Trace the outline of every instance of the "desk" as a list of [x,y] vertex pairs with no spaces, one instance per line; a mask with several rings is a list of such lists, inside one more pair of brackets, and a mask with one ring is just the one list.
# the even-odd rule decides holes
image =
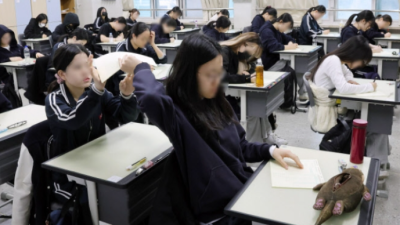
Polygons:
[[228,30],[225,34],[227,37],[231,38],[233,38],[241,34],[242,32],[242,30],[239,30],[232,29]]
[[184,29],[176,31],[171,32],[171,36],[175,37],[175,39],[180,40],[182,40],[187,36],[191,34],[196,33],[200,31],[200,28],[184,28]]
[[13,74],[14,86],[16,92],[19,96],[18,92],[19,82],[18,78],[20,78],[20,80],[23,85],[23,87],[27,88],[27,82],[28,80],[26,70],[28,68],[34,67],[36,60],[37,59],[31,58],[27,64],[25,60],[16,62],[12,62],[0,63],[0,66],[5,67],[7,71],[8,72]]
[[[396,87],[400,82],[390,81],[376,80],[377,86],[376,93],[381,95],[368,94],[348,95],[341,94],[336,90],[328,97],[333,98],[337,98],[342,100],[341,104],[350,109],[361,110],[361,119],[368,121],[367,131],[377,133],[390,135],[391,133],[393,121],[393,109],[395,105],[400,105],[400,89]],[[361,84],[370,83],[373,81],[368,79],[364,79],[354,78],[353,80]]]
[[115,52],[116,50],[116,48],[119,43],[120,42],[99,42],[101,43],[96,43],[96,45],[98,45],[102,47],[102,50],[107,51],[109,52],[107,53]]
[[5,132],[0,133],[0,184],[14,179],[15,174],[21,146],[24,136],[26,132],[30,127],[47,119],[44,106],[32,105],[29,105],[22,107],[5,112],[0,114],[0,127],[5,128],[13,124],[26,120],[27,122],[26,124],[16,128],[10,129]]
[[178,50],[182,42],[182,40],[175,40],[173,43],[157,44],[158,48],[164,52],[167,56],[167,62],[168,64],[172,64],[176,56]]
[[[122,225],[129,224],[138,224],[144,220],[149,214],[152,207],[152,203],[157,191],[159,181],[163,171],[163,159],[172,151],[172,146],[167,137],[157,127],[153,126],[136,123],[129,123],[110,132],[103,136],[67,153],[43,163],[43,167],[50,170],[80,178],[85,180],[88,190],[89,200],[89,204],[94,224],[99,224],[99,220],[106,223]],[[131,164],[138,161],[146,156],[148,160],[152,160],[155,164],[151,169],[144,172],[140,175],[136,176],[135,171],[127,171],[126,167]]]
[[377,44],[383,45],[387,45],[387,48],[391,49],[392,48],[400,48],[400,34],[391,34],[391,37],[387,38],[386,37],[382,37],[374,38],[375,39]]
[[[225,213],[229,215],[271,225],[285,225],[289,224],[304,225],[314,224],[318,217],[321,211],[315,210],[313,208],[318,192],[311,189],[303,189],[273,188],[271,184],[271,173],[269,164],[274,162],[269,161],[268,163],[263,162],[260,166],[246,183],[243,188],[231,201],[225,209]],[[362,170],[366,178],[364,182],[370,190],[372,196],[372,200],[368,202],[364,201],[351,213],[345,213],[340,216],[330,218],[324,225],[372,225],[380,166],[379,159],[364,157],[364,163],[356,166]],[[302,159],[318,159],[321,170],[326,181],[339,173],[338,168],[338,159],[345,159],[348,163],[348,167],[352,166],[349,159],[349,155],[287,146],[282,147],[290,150]]]
[[286,72],[278,72],[264,71],[264,87],[256,87],[254,83],[236,84],[229,84],[226,91],[226,95],[230,95],[236,97],[240,97],[241,111],[241,116],[240,120],[241,124],[246,131],[247,127],[247,116],[264,117],[269,115],[281,105],[284,101],[284,84],[283,80],[290,74]]
[[329,34],[325,34],[317,35],[317,37],[316,37],[318,42],[322,42],[324,45],[324,50],[325,54],[329,53],[338,48],[338,44],[340,43],[340,34],[337,32],[330,32]]
[[[381,77],[382,79],[387,80],[394,80],[398,79],[398,76],[399,70],[398,70],[400,58],[399,53],[399,49],[382,49],[384,50],[380,53],[373,53],[373,57],[370,63],[370,64],[379,66],[378,67],[378,73]],[[392,52],[396,51],[398,55],[393,55]]]
[[49,37],[45,38],[41,38],[29,39],[22,39],[22,41],[26,43],[26,45],[30,46],[32,50],[36,50],[39,51],[44,54],[50,54],[52,50],[52,46],[50,44]]
[[172,65],[170,64],[160,64],[154,69],[156,70],[152,71],[157,81],[162,81],[166,80],[169,75],[169,73],[171,69]]

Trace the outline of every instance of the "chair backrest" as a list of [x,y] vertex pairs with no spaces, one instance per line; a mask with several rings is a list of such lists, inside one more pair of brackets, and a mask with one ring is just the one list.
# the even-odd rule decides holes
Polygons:
[[21,46],[26,46],[26,43],[21,40],[25,39],[25,35],[23,34],[19,34],[18,36],[18,40]]
[[307,77],[312,74],[310,72],[306,72],[303,76],[303,80],[305,85],[309,100],[310,106],[311,107],[315,106],[315,102],[314,97],[312,90],[310,86],[309,79],[308,81]]
[[251,26],[246,26],[248,27],[244,27],[242,33],[246,33],[251,31]]
[[49,42],[52,49],[54,45],[52,36],[50,34],[49,38]]

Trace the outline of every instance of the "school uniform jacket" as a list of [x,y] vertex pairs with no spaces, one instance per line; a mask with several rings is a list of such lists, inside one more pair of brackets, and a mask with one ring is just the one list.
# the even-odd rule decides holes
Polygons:
[[100,16],[101,17],[97,17],[94,22],[93,25],[94,30],[96,30],[100,29],[101,26],[106,23],[110,21],[108,20],[102,20],[104,19]]
[[299,44],[304,45],[310,45],[312,44],[312,40],[318,35],[322,34],[324,30],[320,27],[318,23],[309,12],[303,16],[299,32]]
[[387,32],[387,30],[381,29],[379,29],[377,24],[375,23],[374,23],[369,30],[366,31],[364,36],[368,39],[371,44],[375,45],[376,43],[374,39],[375,38],[380,37],[384,37],[384,36]]
[[223,54],[222,53],[223,59],[223,66],[226,72],[226,75],[224,81],[230,83],[250,83],[251,81],[251,74],[255,72],[255,63],[251,63],[249,71],[248,71],[250,75],[246,75],[238,74],[239,58],[238,54],[235,53],[230,47],[226,46],[222,46]]
[[270,21],[268,21],[261,27],[260,32],[260,37],[262,44],[263,47],[262,60],[264,66],[264,70],[268,70],[271,67],[277,62],[278,62],[280,58],[280,54],[274,53],[275,51],[284,50],[284,45],[287,45],[291,40],[294,44],[294,40],[290,37],[283,33],[282,33],[275,29],[275,28]]
[[[157,81],[153,75],[148,64],[140,63],[134,71],[135,76],[133,83],[135,87],[135,94],[138,99],[140,110],[148,116],[149,120],[167,135],[174,148],[184,185],[188,193],[191,209],[197,221],[208,222],[224,217],[223,209],[234,196],[243,186],[253,172],[246,162],[257,162],[271,159],[270,148],[269,144],[250,143],[245,139],[246,134],[237,119],[222,129],[209,134],[210,138],[205,141],[192,124],[182,109],[174,103],[172,99],[166,94],[163,84]],[[170,206],[161,204],[156,198],[154,211]],[[169,215],[165,217],[165,224],[177,224],[168,222],[174,218],[172,210]]]
[[30,22],[29,23],[26,28],[25,27],[24,34],[25,38],[42,38],[43,34],[47,35],[48,38],[52,33],[47,27],[40,28],[38,23],[35,18],[31,18]]
[[348,26],[343,28],[341,32],[341,41],[342,45],[344,43],[350,38],[357,35],[363,35],[363,33],[362,31],[357,29],[353,24],[351,24]]
[[[18,44],[17,43],[14,32],[3,25],[0,25],[0,39],[4,34],[9,33],[11,34],[10,49],[11,50],[5,49],[7,48],[0,47],[0,63],[9,62],[11,57],[19,57],[24,58],[24,47]],[[38,52],[34,50],[30,50],[30,57],[32,58],[36,58],[36,53]]]
[[157,44],[170,43],[170,35],[166,33],[164,33],[163,29],[161,24],[153,24],[150,30],[155,32],[155,43]]
[[[184,26],[183,22],[182,24],[178,19],[176,19],[176,23],[177,25],[175,30],[181,30],[181,26]],[[165,14],[161,19],[161,23],[166,20],[166,19],[171,18],[168,14]]]
[[130,26],[131,27],[137,23],[137,21],[135,20],[133,21],[130,17],[130,16],[126,19],[127,25],[128,26]]
[[256,15],[253,19],[251,23],[251,32],[259,33],[260,28],[264,25],[266,21],[265,20],[261,14],[257,14],[259,15]]
[[[53,43],[57,43],[59,40],[60,36],[70,33],[80,25],[80,22],[78,17],[77,14],[73,13],[67,13],[62,24],[58,25],[55,29],[52,34]],[[70,24],[74,25],[72,29],[68,29],[67,26],[71,25]]]
[[211,37],[213,39],[218,42],[227,40],[230,38],[226,37],[225,33],[221,33],[217,31],[214,27],[204,26],[203,31],[203,33],[207,36]]

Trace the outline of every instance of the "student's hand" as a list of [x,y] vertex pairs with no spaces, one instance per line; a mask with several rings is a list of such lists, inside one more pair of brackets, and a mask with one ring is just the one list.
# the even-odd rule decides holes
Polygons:
[[297,48],[298,46],[299,45],[291,42],[289,42],[287,46],[287,50],[293,50]]
[[326,30],[325,31],[324,29],[323,34],[329,34],[330,32],[330,30],[328,29]]
[[131,55],[125,55],[124,57],[119,59],[120,69],[124,72],[128,74],[129,74],[133,73],[135,69],[138,64],[143,63],[135,57]]
[[245,75],[249,75],[251,74],[247,71],[243,71],[242,74]]
[[256,83],[256,76],[252,77],[254,76],[251,76],[251,83]]
[[277,148],[275,149],[274,149],[272,157],[283,167],[286,169],[288,169],[288,165],[287,164],[284,160],[284,158],[290,158],[294,160],[297,165],[301,168],[303,168],[303,166],[298,156],[293,153],[290,150]]
[[149,64],[151,71],[154,71],[155,70],[155,66]]
[[388,32],[383,36],[388,38],[389,37],[391,37],[391,33],[389,32]]
[[119,42],[123,40],[123,36],[119,36],[115,39],[115,41]]
[[48,37],[45,33],[44,35],[43,33],[42,38],[47,38]]
[[184,26],[180,26],[181,30],[184,29]]
[[93,65],[93,55],[90,55],[89,58],[88,63],[89,67],[94,83],[95,86],[97,90],[102,91],[106,88],[105,87],[106,82],[101,82],[99,74],[97,70]]
[[382,47],[378,45],[373,45],[372,48],[373,53],[378,53],[382,52]]
[[150,44],[153,45],[155,44],[155,33],[156,32],[152,31],[150,33]]
[[170,38],[170,43],[174,43],[175,39],[176,38],[171,37],[173,38]]
[[21,61],[24,59],[21,57],[10,57],[10,61],[13,62]]
[[356,85],[359,85],[359,83],[355,82],[357,81],[349,80],[348,83]]
[[40,53],[36,53],[36,58],[40,58],[45,56],[44,55]]
[[373,82],[371,83],[374,88],[374,91],[376,91],[377,85],[377,83]]
[[122,94],[126,96],[130,96],[132,94],[135,89],[133,86],[133,80],[134,76],[131,72],[131,74],[127,74],[127,76],[120,82],[119,87],[120,90]]

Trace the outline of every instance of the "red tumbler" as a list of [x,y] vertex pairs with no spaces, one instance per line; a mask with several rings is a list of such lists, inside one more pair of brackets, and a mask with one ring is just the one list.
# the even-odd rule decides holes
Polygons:
[[355,164],[359,164],[363,163],[363,159],[365,150],[366,130],[366,129],[368,122],[364,120],[360,119],[353,120],[352,136],[351,143],[350,162]]

